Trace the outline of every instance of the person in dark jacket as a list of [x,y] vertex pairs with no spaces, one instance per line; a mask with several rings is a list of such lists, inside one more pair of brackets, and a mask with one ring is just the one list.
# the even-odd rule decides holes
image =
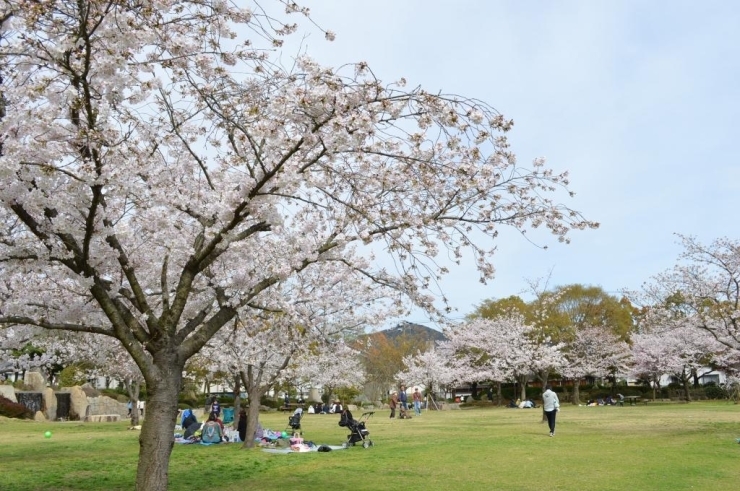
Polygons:
[[245,409],[241,409],[239,413],[239,420],[237,426],[239,437],[242,442],[246,441],[247,421],[247,415]]
[[182,417],[181,426],[183,430],[187,428],[194,423],[198,423],[196,416],[193,413],[191,409],[187,409],[183,412]]
[[215,414],[216,418],[220,418],[221,409],[220,404],[216,396],[213,396],[212,402],[211,404],[210,413],[211,413]]

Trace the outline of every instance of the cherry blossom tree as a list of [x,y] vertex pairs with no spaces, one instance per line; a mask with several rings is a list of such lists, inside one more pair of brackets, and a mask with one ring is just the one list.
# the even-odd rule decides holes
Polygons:
[[659,305],[673,315],[677,313],[691,317],[695,326],[705,331],[723,345],[732,350],[740,352],[740,241],[727,238],[717,239],[708,245],[701,244],[695,237],[679,236],[684,248],[675,267],[655,277],[651,283],[647,285],[644,292],[654,308]]
[[575,338],[566,344],[563,350],[566,362],[560,370],[561,375],[573,381],[572,404],[580,404],[579,385],[581,380],[587,376],[600,377],[611,377],[614,384],[618,374],[627,374],[632,357],[632,353],[628,344],[615,334],[610,327],[602,326],[585,326],[574,332]]
[[632,348],[635,365],[634,369],[636,374],[644,376],[652,381],[654,389],[653,397],[655,397],[655,389],[662,374],[670,374],[681,383],[685,401],[691,401],[690,384],[693,376],[697,370],[712,363],[715,359],[719,359],[727,348],[711,336],[704,330],[697,327],[698,320],[692,317],[680,317],[668,318],[658,309],[653,312],[645,324],[646,328],[643,333],[634,335]]
[[405,369],[396,375],[396,379],[404,383],[408,386],[415,385],[423,385],[428,395],[433,395],[442,392],[454,382],[460,380],[460,374],[456,371],[451,363],[454,353],[447,351],[443,342],[437,346],[423,352],[419,351],[414,355],[404,357],[403,362]]
[[[449,267],[438,256],[472,254],[483,282],[494,275],[492,242],[501,227],[548,229],[559,241],[568,242],[570,230],[597,226],[560,202],[569,194],[567,173],[556,173],[538,159],[529,168],[519,165],[504,136],[513,123],[479,100],[404,87],[404,79],[389,84],[377,79],[364,62],[332,70],[303,55],[282,67],[281,39],[299,29],[293,20],[309,12],[293,2],[275,0],[285,13],[269,16],[258,4],[246,9],[221,0],[139,2],[6,0],[0,7],[0,72],[2,100],[0,146],[0,323],[90,333],[117,338],[141,370],[148,389],[148,410],[141,434],[136,489],[166,490],[177,400],[184,364],[224,327],[239,318],[246,329],[258,329],[259,312],[278,312],[284,308],[278,284],[296,275],[331,263],[342,264],[342,274],[360,273],[365,284],[378,283],[398,292],[393,302],[409,301],[434,313],[437,280]],[[372,250],[395,258],[395,271],[376,266]]]
[[521,388],[521,398],[526,400],[526,385],[532,374],[545,378],[542,384],[546,383],[546,374],[559,369],[564,363],[560,344],[552,344],[548,338],[541,338],[539,330],[532,325],[527,323],[522,315],[513,312],[490,319],[474,319],[445,331],[451,349],[456,353],[457,363],[471,367],[475,370],[485,367],[491,380],[498,381],[517,380]]
[[[323,385],[328,388],[356,385],[363,381],[359,353],[344,344],[344,336],[357,334],[357,330],[371,325],[384,317],[370,307],[376,301],[380,301],[387,296],[384,285],[367,284],[341,274],[341,263],[326,264],[321,270],[313,269],[303,271],[278,285],[281,291],[279,309],[274,312],[263,311],[250,317],[237,319],[231,329],[224,329],[215,335],[202,351],[202,358],[209,360],[212,369],[237,374],[250,399],[247,422],[247,435],[253,435],[259,419],[259,400],[280,382],[302,380]],[[248,437],[243,446],[252,447],[255,441]],[[383,311],[388,315],[398,314],[392,307]]]

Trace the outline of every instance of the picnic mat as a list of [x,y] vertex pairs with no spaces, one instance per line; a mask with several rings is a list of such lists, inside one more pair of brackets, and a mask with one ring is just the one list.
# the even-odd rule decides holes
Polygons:
[[[306,451],[296,451],[289,448],[263,448],[263,451],[268,453],[279,454],[302,453],[317,452],[321,445],[310,448],[310,449]],[[324,446],[328,447],[332,450],[341,450],[346,447],[339,445],[340,446],[324,445]]]

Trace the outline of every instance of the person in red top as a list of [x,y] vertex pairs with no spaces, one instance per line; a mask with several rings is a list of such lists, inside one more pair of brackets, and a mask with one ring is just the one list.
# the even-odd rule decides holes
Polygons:
[[414,405],[414,409],[416,416],[420,416],[421,414],[421,407],[422,395],[417,387],[412,395],[413,405]]

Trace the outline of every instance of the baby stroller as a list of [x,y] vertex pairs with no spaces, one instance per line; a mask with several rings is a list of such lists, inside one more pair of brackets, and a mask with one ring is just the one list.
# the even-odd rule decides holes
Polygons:
[[355,420],[349,410],[345,409],[341,414],[339,424],[339,426],[346,427],[350,430],[350,434],[347,437],[347,441],[342,444],[342,447],[346,448],[361,442],[364,449],[374,445],[372,441],[368,438],[369,434],[369,430],[366,429],[366,422],[375,412],[366,412],[362,414],[360,420]]
[[290,416],[288,421],[288,425],[294,433],[301,429],[302,408],[297,408],[294,413]]

